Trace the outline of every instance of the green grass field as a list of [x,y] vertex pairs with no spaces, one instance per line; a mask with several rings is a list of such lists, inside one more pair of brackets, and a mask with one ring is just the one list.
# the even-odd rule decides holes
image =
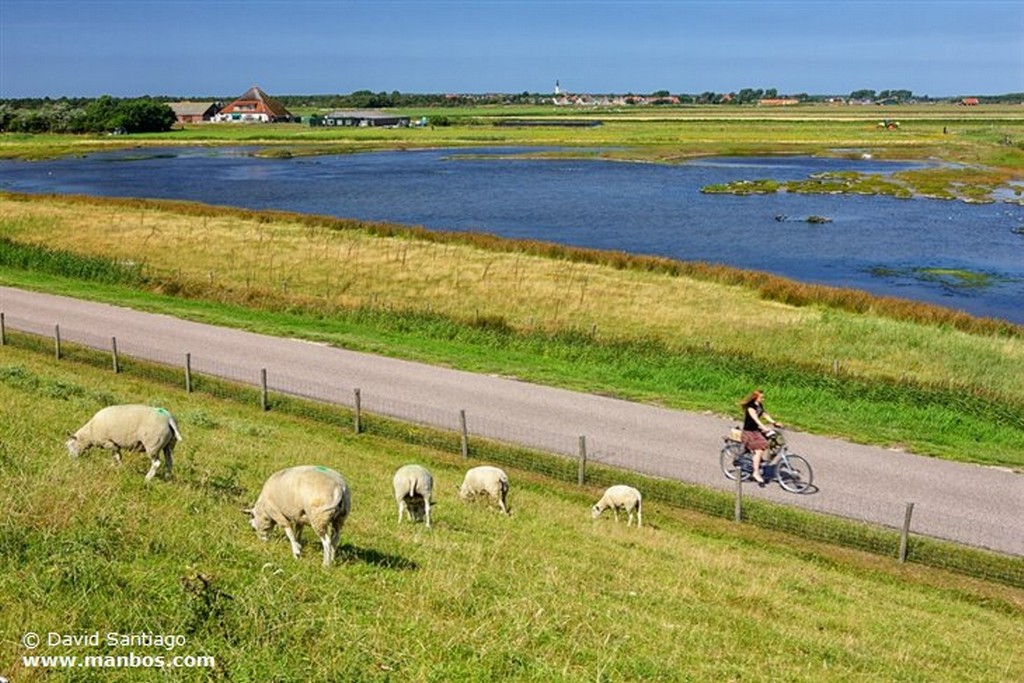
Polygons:
[[[512,467],[511,518],[484,504],[459,502],[454,490],[469,463],[456,454],[398,443],[175,388],[6,346],[0,349],[0,504],[5,511],[0,521],[0,674],[14,680],[164,681],[169,673],[143,668],[47,670],[26,667],[23,655],[213,656],[215,667],[171,671],[172,680],[345,681],[1009,681],[1024,678],[1024,592],[709,518],[649,502],[642,531],[588,516],[599,490],[556,484]],[[337,566],[321,568],[318,543],[307,530],[303,559],[294,562],[282,533],[263,545],[241,515],[271,471],[299,463],[324,464],[344,473],[354,493]],[[107,454],[93,451],[71,460],[62,439],[104,404],[141,401],[173,410],[183,431],[173,479],[143,483],[147,459],[129,454],[117,469]],[[389,488],[392,471],[409,461],[423,463],[436,475],[434,528],[398,523]],[[106,644],[107,633],[174,635],[185,640],[173,649]],[[100,634],[100,646],[48,645],[49,634]],[[28,631],[44,635],[43,645],[29,653],[21,642]]]

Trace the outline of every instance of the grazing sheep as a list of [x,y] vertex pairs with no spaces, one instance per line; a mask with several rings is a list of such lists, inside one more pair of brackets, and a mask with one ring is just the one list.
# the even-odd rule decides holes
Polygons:
[[413,506],[424,511],[422,516],[428,529],[431,525],[430,514],[433,480],[429,471],[420,465],[409,464],[399,468],[394,475],[393,482],[394,495],[398,506],[398,523],[402,522],[403,512],[408,514],[409,519],[413,520]]
[[167,476],[171,476],[173,464],[173,450],[182,437],[173,416],[166,410],[145,405],[116,405],[101,409],[82,427],[68,438],[66,445],[70,454],[75,457],[95,446],[112,450],[116,464],[121,464],[121,449],[145,452],[151,460],[151,467],[145,478],[148,482],[154,477],[161,464],[160,453],[164,455]]
[[642,526],[642,498],[640,492],[635,488],[625,485],[615,485],[608,488],[600,499],[592,508],[592,519],[598,519],[605,509],[612,508],[617,523],[618,519],[618,510],[621,509],[629,513],[627,526],[632,525],[634,511],[636,515],[638,528]]
[[478,466],[467,471],[459,491],[459,496],[464,500],[472,496],[484,494],[497,501],[501,509],[506,515],[510,514],[506,503],[506,499],[509,487],[508,475],[502,469],[492,466]]
[[252,516],[250,522],[261,540],[266,541],[275,524],[281,526],[290,541],[294,558],[299,559],[301,552],[300,539],[304,525],[309,524],[321,540],[323,551],[323,566],[329,566],[333,563],[342,528],[350,511],[350,492],[343,477],[337,472],[322,466],[296,466],[276,472],[267,479],[253,508],[244,511]]

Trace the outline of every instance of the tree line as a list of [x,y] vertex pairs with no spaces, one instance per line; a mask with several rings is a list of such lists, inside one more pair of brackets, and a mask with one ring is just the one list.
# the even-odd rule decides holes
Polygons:
[[13,100],[0,100],[0,131],[27,133],[128,133],[161,132],[170,130],[176,121],[176,116],[167,104],[151,98],[120,99],[105,95],[95,99],[76,98]]

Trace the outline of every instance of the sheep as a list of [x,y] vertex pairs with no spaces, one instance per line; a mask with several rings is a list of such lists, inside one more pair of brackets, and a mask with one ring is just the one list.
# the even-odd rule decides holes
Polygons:
[[323,566],[330,566],[334,561],[341,531],[351,508],[350,490],[341,474],[324,466],[307,465],[287,468],[274,473],[266,481],[256,502],[252,508],[243,511],[251,517],[250,523],[260,539],[266,542],[274,525],[281,526],[290,542],[293,555],[298,561],[301,554],[300,538],[305,525],[309,524],[320,539],[323,547]]
[[121,449],[145,452],[151,460],[151,466],[145,478],[148,482],[155,476],[161,464],[160,454],[163,453],[167,476],[171,476],[173,464],[173,450],[182,437],[174,418],[166,409],[131,404],[110,406],[100,410],[83,426],[76,432],[68,436],[66,447],[74,458],[94,446],[112,450],[115,463],[121,464]]
[[432,476],[428,470],[419,465],[410,464],[399,468],[393,478],[393,486],[394,494],[398,507],[398,523],[402,521],[403,513],[407,513],[410,520],[413,520],[413,511],[411,506],[415,504],[418,509],[422,504],[423,516],[427,528],[431,527],[430,514],[433,481]]
[[496,499],[501,509],[506,515],[510,514],[506,501],[509,485],[508,475],[501,469],[493,466],[478,466],[467,471],[459,491],[460,498],[465,500],[472,496],[486,494],[492,499]]
[[608,488],[600,499],[592,508],[592,519],[598,519],[605,509],[612,508],[617,523],[618,519],[618,510],[622,509],[629,514],[627,526],[632,525],[634,513],[636,514],[638,528],[642,527],[642,498],[640,492],[635,488],[625,485],[615,485]]

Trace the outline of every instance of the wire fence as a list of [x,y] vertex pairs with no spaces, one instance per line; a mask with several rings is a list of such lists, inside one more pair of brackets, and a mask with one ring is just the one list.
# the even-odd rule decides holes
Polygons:
[[[705,469],[708,463],[678,462],[673,477],[667,479],[645,451],[617,445],[613,448],[570,430],[550,431],[533,424],[491,418],[464,408],[458,410],[371,393],[333,378],[312,380],[272,368],[261,368],[258,375],[244,358],[236,361],[214,360],[201,353],[169,353],[164,349],[121,340],[87,330],[40,329],[27,321],[8,318],[0,311],[0,344],[53,353],[55,358],[109,367],[114,373],[129,372],[180,385],[185,392],[200,391],[253,403],[263,410],[277,410],[324,417],[335,423],[348,424],[353,431],[395,438],[543,475],[553,480],[594,487],[623,483],[642,489],[646,503],[656,502],[833,544],[1024,588],[1024,558],[912,533],[913,503],[892,512],[892,526],[885,527],[745,496],[742,481],[729,492],[686,482],[698,480],[696,469]],[[11,335],[8,326],[20,331]]]

